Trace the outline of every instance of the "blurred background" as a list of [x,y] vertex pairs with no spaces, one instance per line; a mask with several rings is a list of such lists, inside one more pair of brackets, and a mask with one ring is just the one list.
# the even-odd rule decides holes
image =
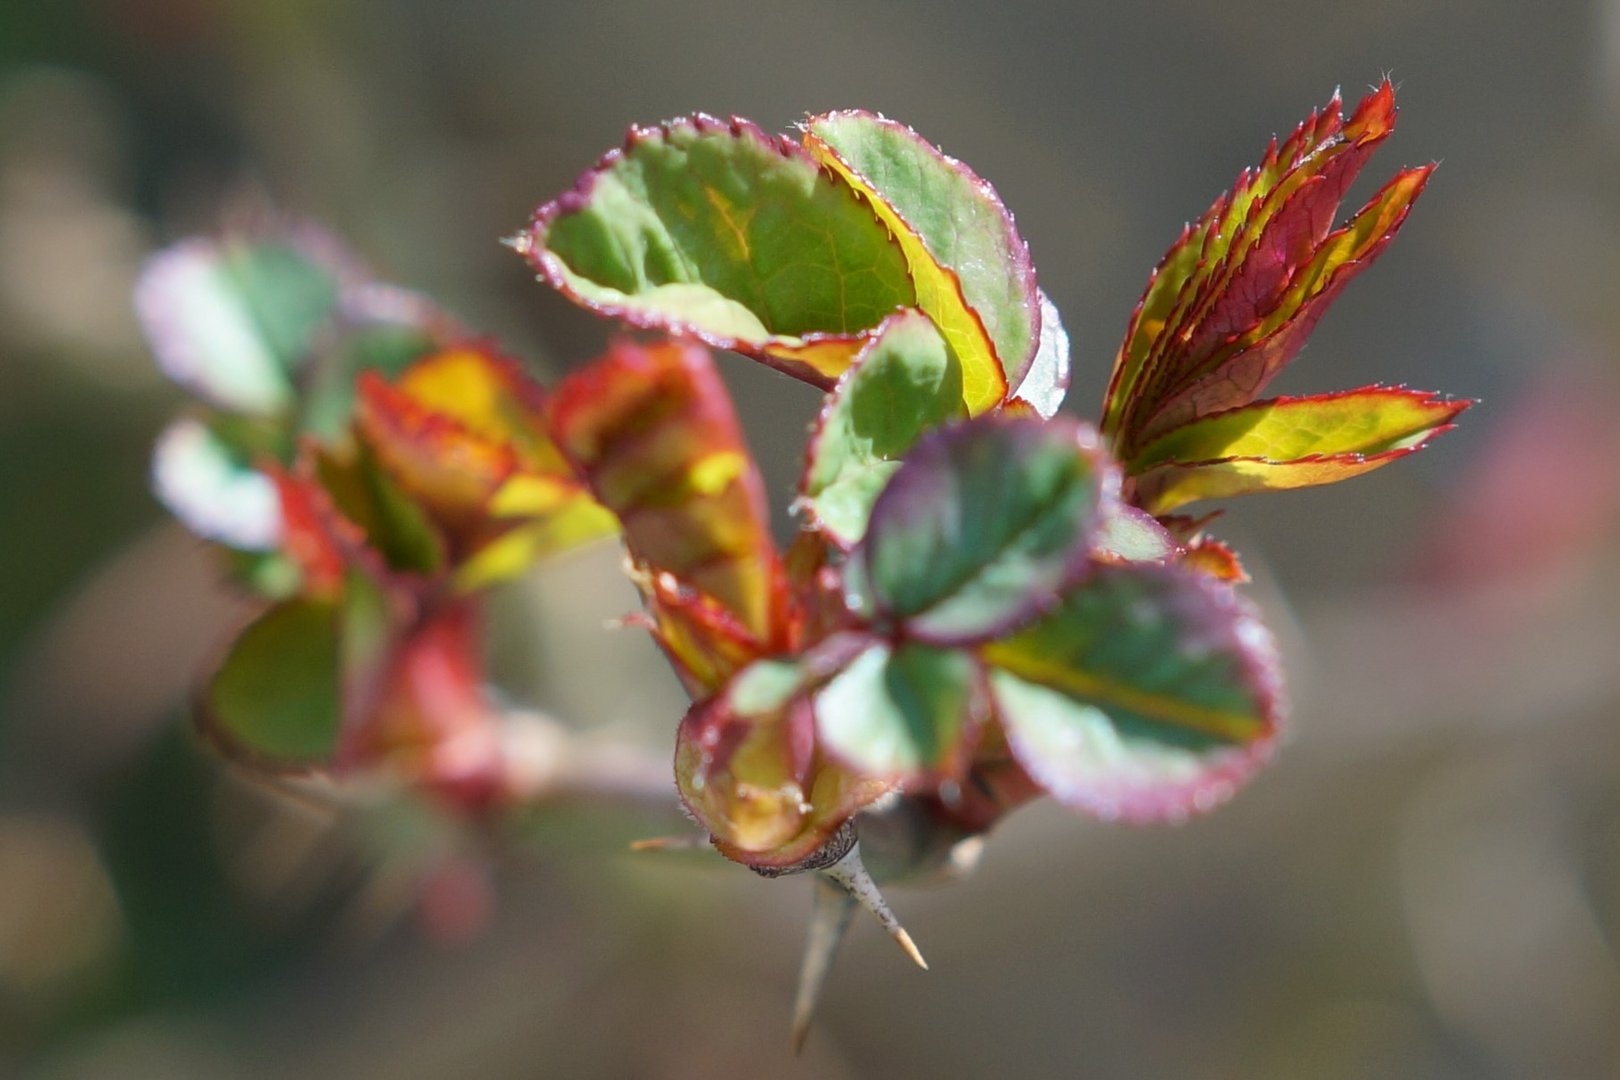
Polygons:
[[[1281,1078],[1620,1077],[1620,257],[1620,1],[1370,0],[1323,9],[1255,0],[1118,4],[692,0],[680,5],[552,0],[10,0],[0,5],[0,1075],[56,1078],[934,1076]],[[430,817],[372,799],[346,811],[285,797],[231,773],[194,743],[183,720],[191,680],[246,612],[219,587],[218,568],[147,494],[148,446],[182,395],[156,375],[129,308],[139,262],[156,247],[264,202],[331,224],[387,278],[424,289],[553,376],[599,349],[607,328],[548,293],[498,241],[621,137],[624,126],[700,109],[784,129],[806,113],[859,105],[904,120],[997,185],[1068,324],[1078,366],[1070,409],[1094,416],[1112,354],[1149,270],[1185,222],[1340,83],[1351,102],[1387,71],[1399,84],[1402,124],[1352,201],[1404,164],[1443,163],[1398,242],[1338,303],[1279,389],[1307,393],[1391,381],[1483,399],[1457,430],[1414,459],[1342,486],[1234,503],[1215,533],[1240,547],[1288,655],[1295,721],[1278,763],[1224,810],[1180,828],[1122,829],[1039,806],[1013,816],[967,884],[890,897],[934,967],[921,975],[872,926],[856,925],[803,1058],[788,1057],[785,1031],[810,883],[762,880],[708,855],[628,855],[629,839],[682,827],[675,813],[585,806],[538,815],[512,844],[482,849]],[[595,629],[634,605],[611,549],[542,570],[503,600],[496,662],[512,695],[665,755],[684,700],[652,649],[634,633]],[[735,357],[725,364],[777,503],[789,501],[813,392]]]

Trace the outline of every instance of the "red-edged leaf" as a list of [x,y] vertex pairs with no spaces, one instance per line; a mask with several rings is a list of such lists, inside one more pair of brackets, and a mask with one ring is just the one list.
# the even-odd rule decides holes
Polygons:
[[917,305],[934,320],[961,364],[964,401],[975,415],[1005,400],[1009,386],[1022,382],[1032,363],[1039,343],[1042,315],[1027,247],[993,188],[962,163],[946,155],[905,125],[857,109],[816,116],[805,124],[804,145],[819,162],[866,200],[902,247],[917,293]]
[[1174,566],[1111,565],[1069,590],[1057,608],[1032,626],[984,648],[998,715],[1014,754],[1027,773],[1063,803],[1113,820],[1175,820],[1218,804],[1269,757],[1281,718],[1280,679],[1274,643],[1252,607],[1228,586]]
[[880,796],[889,785],[855,776],[832,762],[822,760],[815,747],[814,719],[806,692],[815,675],[797,664],[765,659],[745,667],[717,694],[694,705],[683,720],[677,736],[676,781],[682,800],[695,819],[708,830],[717,849],[734,860],[763,870],[798,864],[826,843],[854,813]]
[[646,346],[619,340],[602,359],[568,377],[555,391],[549,412],[551,430],[599,502],[619,517],[632,558],[648,573],[662,573],[718,602],[763,647],[781,646],[784,640],[786,592],[781,564],[772,539],[763,486],[724,387],[705,348],[674,342]]
[[697,115],[650,128],[632,128],[623,147],[608,154],[567,193],[537,209],[530,228],[511,241],[545,280],[581,305],[640,327],[693,337],[755,357],[824,389],[830,387],[878,323],[897,308],[915,306],[916,294],[903,256],[887,230],[847,187],[821,170],[808,152],[785,138],[768,136],[748,122]]
[[[464,563],[478,555],[480,561],[463,585],[482,584],[523,568],[534,556],[614,531],[615,521],[592,501],[543,428],[544,393],[513,362],[478,344],[438,352],[409,367],[394,383],[369,370],[360,376],[357,420],[360,432],[384,469],[451,539],[453,562]],[[537,525],[494,553],[487,550],[519,526]]]
[[1162,514],[1196,500],[1329,483],[1363,473],[1422,447],[1431,438],[1450,429],[1456,416],[1470,405],[1471,401],[1447,401],[1427,393],[1396,388],[1373,387],[1333,394],[1259,402],[1196,419],[1150,442],[1130,465],[1140,506]]
[[1403,171],[1345,227],[1331,232],[1340,201],[1370,154],[1394,129],[1393,88],[1386,82],[1359,104],[1349,121],[1342,123],[1337,95],[1322,112],[1313,113],[1280,148],[1274,143],[1257,169],[1246,170],[1195,226],[1189,226],[1158,267],[1131,321],[1116,361],[1104,409],[1103,429],[1127,457],[1133,455],[1147,438],[1200,415],[1249,402],[1293,356],[1343,286],[1380,253],[1396,232],[1433,167]]

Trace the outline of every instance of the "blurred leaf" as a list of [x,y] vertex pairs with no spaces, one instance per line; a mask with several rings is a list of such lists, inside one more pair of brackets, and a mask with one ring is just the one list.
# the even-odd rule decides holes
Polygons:
[[185,416],[171,423],[159,437],[153,451],[152,484],[155,495],[192,533],[242,551],[264,552],[274,550],[280,542],[282,527],[279,497],[273,480],[253,465],[252,454],[242,439],[232,439],[230,426],[217,421]]
[[632,128],[623,148],[608,155],[569,192],[536,210],[531,228],[513,242],[554,288],[594,311],[624,319],[635,326],[698,337],[715,346],[741,351],[823,388],[830,387],[880,321],[894,310],[917,302],[904,258],[885,227],[802,149],[740,120],[728,124],[703,115],[648,128]]
[[819,744],[861,775],[903,781],[929,776],[960,775],[985,714],[982,671],[976,659],[966,651],[906,643],[895,646],[877,642],[816,693],[814,703]]
[[1130,464],[1142,505],[1156,512],[1168,512],[1194,500],[1330,483],[1364,473],[1423,447],[1431,437],[1450,429],[1453,419],[1473,403],[1443,400],[1429,393],[1393,388],[1371,387],[1342,393],[1259,402],[1191,421],[1150,442]]
[[899,465],[899,461],[922,433],[964,415],[960,366],[930,319],[915,311],[890,316],[827,398],[811,438],[802,488],[804,503],[818,525],[837,542],[846,547],[858,541],[865,532],[872,503]]
[[1182,547],[1165,527],[1148,512],[1122,502],[1109,500],[1105,504],[1103,519],[1095,544],[1096,553],[1128,562],[1162,562],[1170,560],[1182,553]]
[[450,539],[452,559],[459,564],[477,557],[479,566],[465,569],[462,585],[485,584],[521,571],[535,558],[616,531],[616,520],[593,501],[544,429],[544,393],[513,362],[482,346],[460,346],[438,352],[406,368],[392,384],[373,371],[360,376],[358,427],[388,475]]
[[646,575],[669,574],[680,587],[693,589],[720,603],[761,647],[779,640],[784,628],[785,582],[771,532],[762,483],[727,394],[706,348],[672,341],[645,346],[621,339],[600,359],[573,374],[557,387],[550,403],[550,429],[599,502],[619,517],[631,556]]
[[961,363],[965,402],[973,414],[997,405],[1029,370],[1039,343],[1042,316],[1027,248],[994,189],[960,162],[948,157],[905,125],[862,111],[840,111],[812,118],[805,126],[804,144],[814,157],[861,196],[893,234],[905,254],[917,295],[917,305],[933,319]]
[[340,439],[348,430],[355,409],[357,380],[361,371],[374,371],[390,381],[416,362],[447,347],[453,339],[443,324],[447,319],[426,299],[392,287],[369,283],[345,297],[345,325],[318,357],[305,388],[302,405],[301,430],[326,441]]
[[295,599],[272,606],[241,633],[202,694],[200,719],[207,734],[230,756],[270,769],[304,769],[328,762],[337,749],[341,725],[339,606],[328,600]]
[[228,237],[218,241],[191,239],[172,246],[150,259],[136,287],[135,303],[143,328],[162,368],[169,377],[222,409],[261,416],[284,412],[294,404],[293,376],[311,355],[319,335],[338,310],[341,254],[326,236],[307,229],[281,235]]
[[1105,471],[1094,431],[1065,417],[1049,421],[991,414],[931,433],[916,445],[874,505],[866,536],[844,567],[850,606],[867,617],[901,624],[908,635],[937,644],[973,643],[1006,632],[1032,616],[1083,569],[1099,523]]
[[427,576],[442,569],[446,555],[443,540],[420,505],[412,500],[378,467],[374,454],[362,443],[345,459],[329,453],[317,454],[316,467],[320,484],[328,493],[337,511],[361,530],[367,543],[380,554],[391,570]]
[[1060,606],[1028,629],[984,648],[996,710],[1015,756],[1030,775],[1063,803],[1112,819],[1147,820],[1174,819],[1223,801],[1267,756],[1279,721],[1279,672],[1273,641],[1253,609],[1227,586],[1172,566],[1100,566],[1093,576],[1067,592]]

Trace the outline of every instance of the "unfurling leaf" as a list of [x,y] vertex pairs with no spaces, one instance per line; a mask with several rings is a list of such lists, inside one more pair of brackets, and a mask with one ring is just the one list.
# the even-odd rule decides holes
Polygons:
[[1322,112],[1312,114],[1280,148],[1274,143],[1257,169],[1244,171],[1235,186],[1174,244],[1156,271],[1132,319],[1116,361],[1104,407],[1102,428],[1125,459],[1133,458],[1152,438],[1188,421],[1251,402],[1276,373],[1292,359],[1338,292],[1389,244],[1432,170],[1432,166],[1402,171],[1343,228],[1332,230],[1340,201],[1370,154],[1394,129],[1394,91],[1387,82],[1361,102],[1347,123],[1340,116],[1337,96]]
[[805,146],[816,159],[863,198],[899,242],[915,284],[917,305],[932,318],[961,362],[966,405],[975,415],[999,404],[1029,371],[1040,341],[1042,312],[1027,249],[994,189],[962,163],[945,155],[907,126],[863,111],[838,111],[810,119],[805,127]]
[[740,120],[725,122],[701,115],[651,128],[632,128],[623,148],[607,155],[572,191],[537,209],[530,228],[512,242],[550,284],[584,306],[641,327],[698,337],[717,347],[738,350],[824,388],[831,386],[884,316],[917,300],[901,250],[872,212],[799,147]]
[[[543,425],[544,400],[541,390],[512,362],[481,346],[462,346],[438,352],[410,366],[392,383],[373,371],[361,375],[357,425],[367,446],[394,485],[425,510],[434,528],[444,533],[463,588],[482,585],[525,568],[534,557],[616,531],[615,519],[594,502],[548,436]],[[410,510],[383,491],[370,502],[398,520]]]
[[900,459],[923,433],[964,415],[960,365],[934,325],[919,312],[905,312],[889,318],[828,396],[812,435],[802,487],[804,503],[819,527],[836,542],[848,548],[864,535],[872,504],[900,464]]
[[1127,468],[1135,477],[1140,504],[1159,514],[1197,500],[1330,483],[1366,472],[1419,449],[1436,435],[1451,429],[1453,419],[1473,402],[1443,400],[1429,393],[1393,388],[1371,387],[1334,394],[1267,400],[1206,416],[1175,428],[1147,444]]
[[1063,802],[1109,819],[1144,820],[1175,819],[1222,802],[1268,755],[1280,720],[1279,675],[1273,642],[1253,609],[1228,587],[1203,574],[1171,567],[1117,565],[1102,567],[1065,596],[1061,605],[1026,630],[984,647],[996,712],[1014,755],[1033,779]]
[[[676,587],[695,590],[722,606],[763,651],[780,646],[785,629],[786,585],[771,533],[763,486],[709,352],[700,346],[670,342],[647,346],[619,340],[602,359],[568,377],[556,389],[549,406],[550,429],[599,502],[620,519],[628,549],[642,576],[668,574]],[[643,593],[660,625],[659,594],[643,584]]]
[[1050,603],[1052,596],[1086,569],[1104,498],[1113,498],[1112,477],[1103,461],[1095,432],[1074,420],[987,415],[931,433],[916,445],[875,503],[865,537],[844,567],[850,607],[874,622],[898,624],[908,636],[941,645],[974,643],[1009,631]]
[[859,777],[820,757],[815,748],[814,719],[806,692],[811,677],[801,665],[777,660],[759,660],[738,672],[720,693],[695,704],[683,719],[677,736],[676,781],[682,800],[724,855],[759,869],[794,866],[823,846],[857,810],[876,799],[888,788],[885,783]]

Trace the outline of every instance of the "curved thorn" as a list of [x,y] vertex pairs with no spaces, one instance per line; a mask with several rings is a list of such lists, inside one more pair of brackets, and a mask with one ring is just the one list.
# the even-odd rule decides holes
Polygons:
[[830,880],[879,919],[889,934],[918,966],[927,971],[928,966],[917,947],[888,906],[877,886],[861,861],[858,842],[837,862],[817,872]]
[[831,881],[818,876],[814,882],[813,908],[794,1002],[790,1040],[794,1055],[800,1053],[809,1031],[818,1002],[838,948],[848,927],[857,904],[853,895]]

